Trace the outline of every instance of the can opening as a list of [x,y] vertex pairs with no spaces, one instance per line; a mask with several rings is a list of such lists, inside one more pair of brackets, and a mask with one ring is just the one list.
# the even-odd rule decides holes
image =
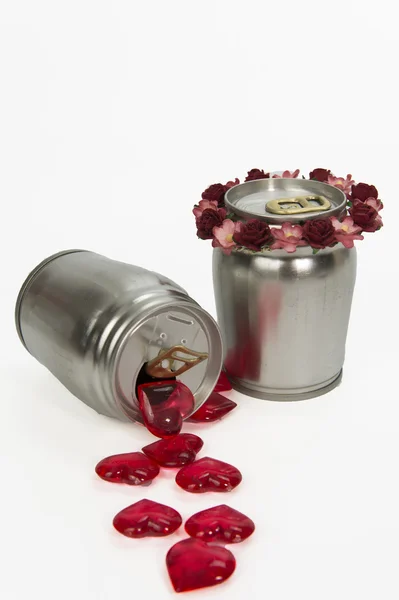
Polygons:
[[[162,381],[162,379],[154,377],[153,377],[147,373],[146,369],[147,363],[144,363],[139,372],[136,380],[135,387],[135,391],[136,399],[138,396],[138,387],[143,384]],[[176,380],[176,378],[174,377],[170,377],[167,379],[172,380]]]
[[[179,307],[175,302],[172,306],[166,306],[153,311],[137,325],[129,331],[124,340],[115,368],[115,383],[118,400],[123,411],[133,420],[144,422],[139,405],[138,396],[139,386],[171,379],[188,387],[195,399],[194,412],[207,398],[217,380],[221,368],[222,350],[220,335],[214,322],[208,314],[196,305],[190,306],[183,304]],[[156,365],[159,372],[147,367],[150,362]],[[191,368],[182,370],[192,360]],[[167,371],[167,378],[161,371]],[[205,354],[207,359],[201,359]],[[162,364],[164,358],[167,362]],[[165,352],[165,357],[161,356]]]

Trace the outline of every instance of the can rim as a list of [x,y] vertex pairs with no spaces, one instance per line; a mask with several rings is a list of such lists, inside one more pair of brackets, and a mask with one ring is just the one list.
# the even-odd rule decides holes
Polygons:
[[[326,183],[313,180],[307,180],[287,178],[278,178],[274,179],[262,179],[245,182],[232,187],[226,192],[224,200],[226,208],[238,216],[246,220],[255,218],[262,221],[276,225],[281,225],[285,220],[294,223],[299,223],[307,220],[320,219],[341,214],[345,208],[347,202],[347,198],[343,191]],[[255,214],[237,206],[237,202],[248,195],[247,193],[240,195],[240,192],[253,190],[254,193],[264,191],[271,187],[271,181],[278,189],[285,182],[295,182],[299,183],[305,181],[309,186],[314,188],[315,193],[325,190],[328,195],[336,197],[337,203],[329,209],[321,213],[306,216],[306,214],[296,215],[295,214],[289,215],[279,216],[268,213],[262,214]]]
[[[129,323],[119,337],[114,349],[107,361],[109,372],[113,374],[110,379],[111,385],[111,392],[118,407],[128,419],[137,422],[143,423],[136,399],[135,398],[130,406],[126,405],[125,400],[117,386],[119,363],[120,359],[128,341],[133,332],[138,330],[145,322],[154,316],[171,308],[179,310],[193,316],[198,320],[207,325],[204,329],[208,342],[209,347],[212,348],[212,356],[210,356],[212,368],[209,388],[213,388],[216,383],[223,365],[223,342],[218,324],[214,318],[204,309],[194,301],[193,306],[185,300],[187,299],[182,299],[168,300],[155,307],[144,315],[137,321]],[[203,398],[195,409],[196,410],[204,403],[209,395],[207,390],[202,394]],[[217,356],[221,357],[219,361],[214,359]]]
[[36,277],[44,267],[54,260],[62,256],[79,252],[89,252],[91,251],[80,249],[72,249],[68,250],[60,251],[46,258],[37,265],[27,276],[22,285],[18,294],[15,306],[15,324],[18,336],[24,347],[30,352],[23,337],[20,320],[20,316],[22,304],[25,294]]

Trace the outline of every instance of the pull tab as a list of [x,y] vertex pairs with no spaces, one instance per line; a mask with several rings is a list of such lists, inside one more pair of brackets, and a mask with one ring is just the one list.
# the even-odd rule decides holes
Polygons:
[[269,201],[266,205],[266,209],[267,211],[275,214],[286,215],[298,214],[310,212],[319,212],[327,210],[332,206],[329,200],[323,196],[315,195],[308,195],[306,196],[299,196],[291,198],[283,198]]
[[[146,368],[146,372],[151,376],[157,378],[165,378],[176,377],[180,375],[198,364],[208,358],[208,353],[202,353],[189,349],[182,345],[176,345],[165,351],[161,350],[158,356],[147,363]],[[172,370],[174,360],[183,363],[181,367],[175,370]],[[177,352],[183,354],[193,357],[193,358],[178,356]],[[164,361],[167,361],[167,367],[163,366]]]

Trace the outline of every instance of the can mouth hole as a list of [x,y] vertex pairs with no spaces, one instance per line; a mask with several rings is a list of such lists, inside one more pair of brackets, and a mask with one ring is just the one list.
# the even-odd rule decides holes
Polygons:
[[[163,380],[164,379],[160,378],[153,377],[147,373],[146,368],[147,363],[144,363],[141,368],[139,372],[136,380],[135,389],[135,395],[137,399],[138,397],[138,387],[143,384],[154,382],[158,382]],[[177,379],[174,377],[168,377],[168,381]]]
[[[219,332],[213,319],[199,307],[170,300],[166,306],[152,312],[126,331],[116,357],[114,386],[118,404],[131,421],[144,422],[138,400],[138,390],[140,385],[162,383],[166,380],[180,381],[190,389],[195,397],[195,410],[205,401],[217,380],[222,362],[222,344]],[[176,377],[176,373],[169,373],[165,379],[163,372],[155,372],[155,376],[146,372],[150,362],[155,358],[162,360],[166,357],[160,356],[160,351],[180,344],[196,351],[209,354],[208,359],[199,363]],[[182,322],[176,322],[167,318],[171,316],[181,318]],[[162,334],[166,334],[167,342]],[[184,352],[181,356],[186,358]]]

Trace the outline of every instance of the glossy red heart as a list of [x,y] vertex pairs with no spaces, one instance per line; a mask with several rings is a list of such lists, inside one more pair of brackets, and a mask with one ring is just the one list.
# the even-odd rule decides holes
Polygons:
[[194,434],[185,433],[177,435],[173,438],[160,440],[142,448],[142,451],[149,457],[157,462],[160,466],[169,468],[180,467],[193,462],[196,458],[197,453],[201,450],[203,443],[202,439]]
[[147,499],[143,499],[122,510],[114,517],[113,524],[116,530],[128,537],[137,538],[141,538],[149,536],[157,537],[169,535],[177,530],[183,522],[181,516],[177,511],[170,507]]
[[221,371],[217,382],[215,387],[213,391],[216,392],[220,392],[232,390],[232,386],[226,375],[224,371]]
[[203,493],[208,491],[221,492],[229,492],[239,485],[242,479],[240,471],[235,467],[227,463],[209,457],[205,457],[180,469],[176,476],[176,483],[185,490],[192,493]]
[[97,475],[107,481],[115,483],[124,483],[130,485],[141,485],[151,482],[159,473],[160,469],[157,463],[141,452],[128,453],[115,455],[105,458],[98,463],[95,468]]
[[237,407],[236,403],[220,394],[213,391],[205,402],[195,413],[190,416],[189,420],[193,422],[212,422],[222,418],[224,416]]
[[192,412],[195,402],[194,396],[189,388],[181,382],[173,380],[157,381],[140,385],[137,390],[137,394],[140,408],[143,415],[144,422],[149,431],[157,437],[164,438],[169,438],[177,435],[180,431],[185,417]]
[[176,592],[183,592],[213,586],[221,583],[228,579],[233,573],[236,566],[236,562],[233,554],[228,550],[222,547],[210,546],[204,542],[193,538],[189,538],[179,542],[172,547],[167,554],[166,559],[166,563],[171,581]]
[[185,524],[185,531],[192,537],[198,538],[206,542],[238,543],[248,538],[255,531],[255,525],[251,519],[242,513],[226,505],[220,505],[197,513],[190,517]]

